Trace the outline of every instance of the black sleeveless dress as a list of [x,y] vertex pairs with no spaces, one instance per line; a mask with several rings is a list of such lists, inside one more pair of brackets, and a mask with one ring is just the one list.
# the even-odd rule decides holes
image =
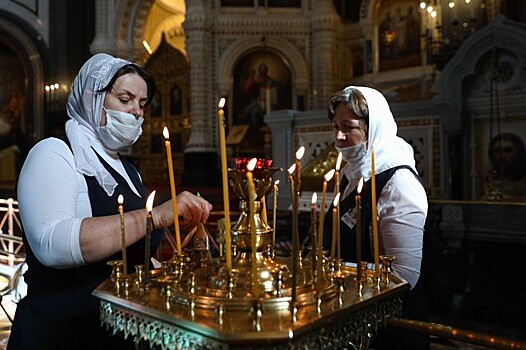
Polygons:
[[[32,251],[25,237],[23,237],[26,251],[26,261],[29,268],[23,276],[28,286],[27,295],[18,303],[8,345],[8,350],[38,350],[119,349],[135,349],[132,339],[125,340],[118,336],[110,336],[106,330],[101,327],[99,317],[99,300],[92,295],[93,290],[111,274],[111,269],[106,263],[111,260],[123,259],[120,252],[99,262],[74,268],[64,269],[51,268],[40,263]],[[125,197],[124,210],[128,211],[145,208],[148,192],[141,180],[135,167],[124,158],[120,157],[126,171],[141,196],[136,195],[123,177],[110,166],[99,156],[102,163],[117,182],[113,196],[108,196],[94,177],[85,176],[87,184],[93,217],[118,214],[118,197],[121,193]],[[145,238],[127,247],[128,271],[132,272],[134,265],[144,263]],[[152,232],[151,253],[155,252],[162,239],[163,229]]]
[[[418,350],[425,350],[430,348],[429,335],[403,329],[390,327],[386,329],[380,329],[379,333],[373,338],[372,348],[380,350],[401,350],[405,349]],[[367,180],[364,184],[360,194],[362,207],[361,214],[362,223],[361,228],[361,260],[374,263],[374,258],[372,254],[369,230],[372,219],[371,183]],[[403,296],[403,304],[401,317],[423,321],[428,321],[428,313],[424,293],[419,279],[415,287]],[[341,258],[348,262],[356,262],[356,250],[345,247],[356,247],[356,231],[355,227],[351,229],[345,224],[340,224]],[[403,165],[386,170],[376,175],[376,198],[378,199],[384,186],[398,169],[405,168],[410,170],[421,183],[420,178],[411,167]],[[326,213],[324,224],[324,248],[330,248],[332,243],[332,217],[333,207],[332,203]],[[357,190],[356,189],[340,203],[340,217],[355,207],[355,199]],[[340,188],[345,188],[349,182],[344,175],[341,182]]]

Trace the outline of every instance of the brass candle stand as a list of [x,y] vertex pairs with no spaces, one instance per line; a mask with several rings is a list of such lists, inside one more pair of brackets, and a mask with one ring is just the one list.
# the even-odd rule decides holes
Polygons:
[[[357,282],[357,268],[342,265],[339,260],[330,265],[325,251],[318,255],[316,246],[309,257],[303,257],[299,251],[296,258],[273,256],[272,230],[261,214],[261,198],[267,194],[272,185],[272,174],[281,169],[264,166],[253,171],[256,192],[254,220],[249,220],[245,171],[241,168],[229,169],[230,184],[240,199],[241,214],[232,228],[232,243],[237,253],[233,257],[231,274],[227,268],[225,257],[211,258],[204,265],[185,253],[163,263],[160,269],[150,270],[146,280],[144,266],[138,265],[135,273],[123,275],[120,261],[111,262],[112,275],[93,292],[94,296],[100,299],[101,323],[115,333],[164,349],[233,349],[256,348],[287,349],[291,346],[303,348],[329,349],[347,347],[350,342],[363,349],[367,348],[370,336],[380,326],[399,314],[401,309],[401,297],[409,288],[409,283],[390,275],[389,269],[383,270],[381,288],[374,288],[373,271],[364,269],[361,280]],[[259,287],[257,299],[253,292],[251,229],[250,222],[255,222],[257,279]],[[292,300],[292,261],[296,261],[295,300]],[[320,262],[312,254],[322,257]],[[143,289],[144,279],[149,282]]]

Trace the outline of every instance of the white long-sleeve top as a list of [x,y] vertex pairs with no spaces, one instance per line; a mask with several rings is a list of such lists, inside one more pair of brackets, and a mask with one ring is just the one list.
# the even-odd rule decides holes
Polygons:
[[[393,272],[396,276],[405,279],[413,288],[419,279],[422,257],[424,228],[428,207],[427,197],[423,187],[415,176],[409,169],[401,168],[396,171],[384,187],[377,201],[377,213],[379,237],[379,245],[380,255],[392,255],[396,257],[392,264]],[[344,192],[344,197],[348,196],[358,185],[358,179],[352,179]],[[370,242],[373,242],[371,233]],[[345,174],[345,167],[342,172]]]
[[[74,156],[66,143],[56,138],[49,138],[41,141],[35,145],[29,153],[19,176],[17,192],[20,214],[25,234],[32,251],[40,262],[48,267],[59,268],[67,268],[79,266],[85,264],[80,247],[80,227],[83,219],[92,216],[91,206],[86,181],[83,175],[76,170]],[[122,164],[117,153],[107,150],[101,144],[93,146],[99,155],[126,179],[132,189],[137,192]]]

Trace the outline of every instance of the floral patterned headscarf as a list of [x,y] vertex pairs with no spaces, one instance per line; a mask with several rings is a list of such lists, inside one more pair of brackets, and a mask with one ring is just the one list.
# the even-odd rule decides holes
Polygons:
[[67,105],[67,113],[70,119],[66,123],[65,130],[75,158],[77,172],[82,174],[95,177],[100,185],[110,197],[114,191],[117,185],[116,181],[105,168],[100,161],[97,155],[91,146],[95,143],[101,143],[95,129],[100,125],[102,109],[106,92],[102,91],[109,83],[118,70],[131,62],[102,53],[93,56],[83,65],[73,82]]

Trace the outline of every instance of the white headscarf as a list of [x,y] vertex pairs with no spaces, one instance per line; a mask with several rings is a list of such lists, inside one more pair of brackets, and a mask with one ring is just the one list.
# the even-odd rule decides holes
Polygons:
[[104,167],[91,146],[96,143],[101,144],[96,129],[100,124],[102,109],[106,92],[101,90],[105,88],[119,69],[131,62],[105,54],[95,54],[82,67],[73,82],[67,105],[67,113],[70,119],[65,123],[66,134],[75,158],[77,171],[88,176],[95,176],[99,184],[109,196],[113,195],[114,190],[117,185],[116,181]]
[[397,136],[397,126],[387,101],[381,93],[373,88],[357,86],[348,86],[343,91],[349,95],[352,89],[356,89],[360,91],[366,99],[369,111],[368,144],[366,154],[361,163],[349,164],[342,170],[350,180],[362,177],[366,180],[372,176],[371,163],[372,148],[374,148],[375,158],[375,175],[389,169],[401,165],[407,165],[411,167],[416,171],[413,148],[404,140]]

